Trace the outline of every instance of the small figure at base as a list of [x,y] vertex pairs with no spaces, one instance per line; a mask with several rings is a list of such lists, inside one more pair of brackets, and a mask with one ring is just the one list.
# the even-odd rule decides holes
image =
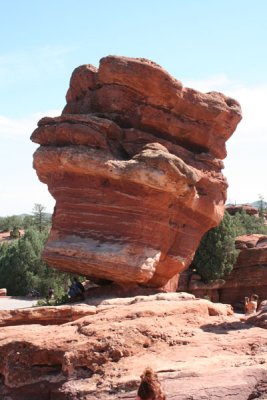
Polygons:
[[50,287],[49,286],[47,298],[49,300],[53,298],[54,296],[54,290]]
[[85,291],[84,287],[81,282],[80,283],[76,277],[74,277],[73,281],[70,287],[69,288],[68,294],[70,297],[72,301],[84,300],[84,291]]
[[141,376],[141,382],[138,389],[137,396],[136,400],[166,400],[166,397],[162,389],[157,375],[153,370],[152,368],[148,367],[147,367]]
[[258,300],[258,295],[254,294],[253,294],[250,299],[247,297],[245,297],[245,315],[249,315],[254,314],[257,312]]

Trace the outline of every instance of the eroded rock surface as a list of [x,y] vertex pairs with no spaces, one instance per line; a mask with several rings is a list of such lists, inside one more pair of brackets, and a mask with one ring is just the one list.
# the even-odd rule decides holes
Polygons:
[[0,310],[0,327],[4,326],[21,325],[31,324],[52,325],[57,325],[76,320],[84,316],[91,315],[95,314],[95,307],[83,304],[79,305],[64,305],[60,306],[40,307],[31,307],[23,309],[4,310]]
[[231,273],[225,280],[226,281],[221,290],[220,301],[233,304],[239,301],[243,301],[245,296],[250,296],[255,293],[259,296],[260,300],[266,300],[267,282],[267,236],[260,234],[255,234],[251,235],[244,235],[236,238],[236,247],[241,250]]
[[247,318],[247,322],[256,326],[258,326],[267,329],[267,300],[263,300],[260,304],[258,308],[257,313]]
[[238,257],[231,273],[222,279],[207,284],[201,281],[201,277],[188,270],[182,273],[179,282],[178,289],[192,293],[196,296],[202,297],[207,296],[214,301],[219,301],[225,303],[229,303],[239,308],[244,309],[244,297],[249,297],[253,294],[257,294],[260,301],[265,300],[267,291],[267,236],[262,234],[250,234],[237,237],[235,243],[236,248],[240,251]]
[[267,394],[267,330],[240,321],[238,316],[234,315],[230,306],[212,303],[206,300],[189,299],[181,301],[181,294],[163,294],[127,299],[108,300],[99,304],[95,313],[72,322],[56,326],[26,325],[2,327],[0,331],[0,398],[4,400],[60,400],[64,399],[75,400],[102,400],[135,399],[140,375],[144,368],[150,365],[157,371],[167,395],[167,399],[222,400],[226,399],[243,400],[258,398],[265,399]]
[[79,67],[73,72],[66,98],[67,104],[60,117],[41,119],[31,139],[41,145],[34,155],[34,166],[41,181],[47,184],[50,192],[56,200],[52,229],[43,256],[50,265],[63,270],[82,274],[95,279],[100,278],[122,283],[136,283],[154,287],[165,285],[170,279],[189,265],[202,235],[209,229],[219,223],[223,215],[227,183],[221,172],[226,154],[225,143],[232,134],[241,118],[240,106],[236,101],[217,92],[204,94],[185,87],[159,66],[149,60],[110,56],[100,60],[99,70],[89,64]]

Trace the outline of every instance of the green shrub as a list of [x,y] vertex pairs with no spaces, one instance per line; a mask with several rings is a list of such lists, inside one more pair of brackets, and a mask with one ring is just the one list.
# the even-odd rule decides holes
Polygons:
[[233,219],[226,211],[224,217],[220,224],[206,233],[203,237],[197,250],[192,265],[194,267],[205,283],[211,281],[221,278],[230,273],[236,260],[238,253],[235,247],[235,243],[236,231]]
[[21,237],[16,241],[9,243],[2,244],[0,247],[0,287],[6,287],[8,294],[17,296],[22,295],[26,295],[33,289],[37,290],[41,296],[46,297],[50,286],[54,291],[55,298],[62,298],[68,286],[70,280],[71,274],[67,274],[51,268],[42,260],[41,255],[47,236],[47,231],[38,232],[40,231],[31,228],[25,232],[25,235]]

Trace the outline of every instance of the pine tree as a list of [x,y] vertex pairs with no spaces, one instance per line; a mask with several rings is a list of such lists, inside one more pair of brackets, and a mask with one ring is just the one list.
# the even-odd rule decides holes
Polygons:
[[47,232],[39,232],[38,230],[30,229],[21,238],[11,243],[5,243],[0,246],[0,287],[5,287],[10,295],[27,295],[32,289],[36,289],[43,296],[47,295],[49,287],[53,288],[55,295],[59,297],[63,295],[65,290],[66,285],[70,279],[70,275],[51,268],[42,260],[41,255],[47,236]]
[[235,247],[235,242],[236,232],[234,222],[230,215],[226,211],[222,222],[216,227],[207,232],[203,237],[197,250],[192,265],[195,268],[198,274],[201,275],[202,279],[207,282],[221,278],[230,273],[236,260],[238,253]]

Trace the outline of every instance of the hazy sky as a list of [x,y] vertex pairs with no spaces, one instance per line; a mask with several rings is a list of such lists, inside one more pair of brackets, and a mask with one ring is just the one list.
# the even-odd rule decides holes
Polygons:
[[37,146],[31,143],[29,138],[39,119],[46,115],[59,115],[65,104],[65,96],[73,69],[82,64],[90,63],[97,66],[100,58],[110,54],[149,58],[155,61],[187,86],[203,91],[220,91],[237,99],[241,104],[243,111],[243,119],[227,145],[228,155],[225,161],[225,174],[229,182],[228,201],[242,203],[257,200],[260,193],[267,200],[267,190],[265,173],[267,142],[266,100],[267,96],[267,22],[267,0],[113,0],[31,0],[0,0],[1,12],[0,37],[0,140],[0,216],[31,212],[34,203],[41,203],[47,207],[47,211],[52,212],[54,201],[48,192],[46,185],[40,183],[32,166],[32,155]]

